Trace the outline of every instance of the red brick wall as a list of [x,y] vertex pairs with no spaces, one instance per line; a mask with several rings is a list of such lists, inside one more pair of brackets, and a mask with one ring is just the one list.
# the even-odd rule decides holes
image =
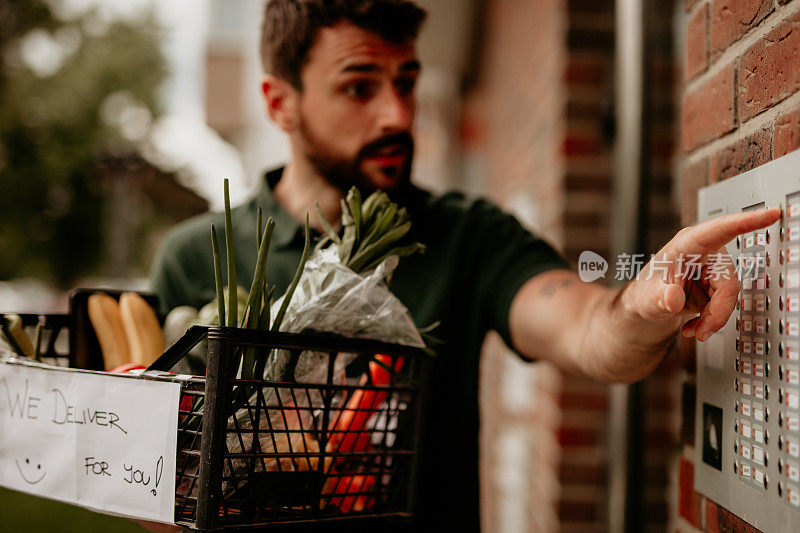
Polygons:
[[[681,221],[687,224],[696,221],[696,192],[704,185],[725,179],[765,163],[800,147],[800,5],[799,0],[686,0],[684,90],[681,142],[683,153],[682,172],[679,177],[682,201]],[[681,419],[682,454],[673,468],[676,496],[673,518],[677,531],[755,531],[751,526],[694,491],[693,478],[694,403],[695,397],[693,343],[684,343],[682,355],[687,371],[683,392]]]
[[[573,263],[582,250],[591,249],[608,258],[614,147],[607,121],[613,116],[614,76],[614,0],[553,0],[534,2],[494,0],[486,3],[481,67],[477,85],[466,97],[462,143],[468,159],[479,153],[487,173],[486,191],[498,202],[512,208],[521,194],[531,200],[534,226],[560,246]],[[484,355],[481,387],[482,427],[482,500],[485,531],[607,531],[608,487],[608,387],[583,378],[563,376],[544,364],[519,366],[492,340]],[[649,249],[654,252],[676,229],[678,219],[671,197],[672,182],[671,161],[674,142],[674,60],[672,56],[672,1],[656,1],[659,16],[653,36],[657,50],[651,68],[653,90],[648,112],[653,120],[648,208],[650,215]],[[672,360],[645,385],[647,452],[645,456],[644,514],[650,531],[666,531],[669,461],[675,445],[668,429],[677,423],[667,415],[677,403],[669,391],[680,390]],[[508,453],[508,434],[526,438],[527,458],[522,477],[528,480],[523,497],[507,491],[517,480],[504,461]],[[515,384],[531,388],[527,407],[515,406],[504,394],[513,375]],[[507,516],[508,501],[521,499],[529,505],[522,524]]]

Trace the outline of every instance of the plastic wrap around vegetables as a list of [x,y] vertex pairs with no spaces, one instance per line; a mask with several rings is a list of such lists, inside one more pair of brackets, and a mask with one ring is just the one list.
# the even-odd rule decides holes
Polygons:
[[[294,291],[274,304],[287,310],[280,330],[294,332],[307,331],[330,332],[350,337],[358,337],[424,348],[425,343],[405,307],[386,285],[400,257],[424,251],[426,247],[420,243],[402,243],[412,226],[405,208],[400,208],[382,191],[373,192],[363,203],[357,188],[352,188],[341,202],[341,236],[325,218],[317,205],[318,217],[326,233],[316,247],[313,255],[307,262],[299,283],[293,286]],[[287,353],[273,352],[267,366],[267,377],[274,379],[288,379],[287,372],[294,368],[294,378],[303,382],[303,369],[309,366],[302,355],[296,366]]]
[[[275,287],[267,284],[267,264],[270,242],[275,223],[270,217],[264,227],[260,207],[257,220],[258,254],[252,283],[242,312],[236,276],[235,254],[228,184],[224,181],[227,287],[223,278],[221,255],[215,225],[210,226],[215,269],[216,298],[218,323],[232,327],[292,332],[307,331],[326,332],[421,347],[425,345],[406,308],[391,292],[385,283],[397,265],[398,257],[424,251],[425,247],[421,243],[400,244],[412,226],[406,210],[397,206],[381,190],[371,194],[363,203],[357,189],[352,188],[342,202],[342,236],[338,234],[318,209],[320,221],[326,232],[309,260],[310,241],[308,215],[305,224],[305,246],[294,277],[284,295],[276,302],[270,301]],[[287,367],[277,352],[273,352],[268,359],[256,361],[255,350],[243,350],[239,369],[242,379],[269,377],[275,379],[286,378]]]

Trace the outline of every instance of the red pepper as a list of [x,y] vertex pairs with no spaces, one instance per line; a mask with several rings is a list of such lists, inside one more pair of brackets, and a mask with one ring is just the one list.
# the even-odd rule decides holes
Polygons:
[[369,507],[373,504],[373,498],[367,494],[374,488],[377,478],[375,475],[347,475],[339,477],[333,490],[334,494],[350,494],[346,496],[331,498],[330,504],[339,508],[341,512],[346,513],[351,511],[361,511]]
[[[371,417],[376,414],[376,410],[386,399],[388,392],[376,390],[355,389],[334,422],[327,449],[331,453],[336,454],[340,452],[363,452],[370,448],[370,431],[363,431]],[[377,475],[354,474],[336,478],[332,490],[327,486],[324,493],[342,494],[351,494],[347,496],[331,498],[330,504],[337,507],[344,513],[363,510],[374,504],[374,498],[366,494],[374,488],[377,481]],[[386,367],[393,368],[395,373],[399,372],[403,365],[403,358],[398,358],[392,365],[392,358],[386,355],[376,354],[374,358],[382,364],[373,361],[369,363],[370,378],[373,386],[386,387],[392,384],[392,373]],[[363,376],[360,383],[364,387],[368,382],[367,377]],[[336,460],[337,465],[344,461],[346,457],[338,456]]]
[[[376,413],[376,409],[385,401],[388,393],[384,391],[356,389],[347,401],[345,408],[341,410],[334,424],[329,440],[333,453],[340,452],[362,452],[369,448],[370,433],[363,431],[370,418]],[[372,385],[379,387],[385,387],[391,385],[392,373],[380,364],[372,360],[369,364],[369,368]],[[386,355],[376,354],[375,358],[386,366],[394,369],[395,373],[401,370],[403,363],[403,358],[397,358],[392,367],[392,358]],[[367,385],[366,375],[361,379],[361,385]]]

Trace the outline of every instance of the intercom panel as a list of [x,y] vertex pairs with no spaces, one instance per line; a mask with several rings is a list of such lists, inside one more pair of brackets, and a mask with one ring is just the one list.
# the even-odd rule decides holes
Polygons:
[[698,218],[700,222],[727,214],[779,206],[782,210],[781,219],[771,227],[741,235],[727,245],[727,252],[742,285],[734,312],[723,329],[703,343],[697,343],[697,385],[695,461],[695,486],[698,491],[766,533],[800,531],[800,155],[798,151],[732,178],[701,189],[698,198]]

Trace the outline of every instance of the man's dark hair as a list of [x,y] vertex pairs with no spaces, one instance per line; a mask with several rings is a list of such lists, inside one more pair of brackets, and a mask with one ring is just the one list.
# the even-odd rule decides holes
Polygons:
[[321,28],[333,26],[342,21],[347,21],[362,29],[376,34],[386,41],[396,44],[403,44],[415,39],[426,15],[425,11],[409,0],[269,0],[266,5],[261,38],[261,56],[265,71],[285,79],[298,89],[302,89],[301,72],[307,61],[309,52]]

